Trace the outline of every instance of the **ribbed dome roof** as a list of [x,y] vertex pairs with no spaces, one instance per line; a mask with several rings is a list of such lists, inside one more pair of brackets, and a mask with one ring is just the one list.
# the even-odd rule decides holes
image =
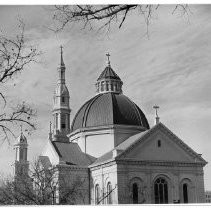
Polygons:
[[112,79],[121,80],[119,77],[114,71],[111,67],[110,65],[106,67],[103,72],[102,72],[97,80],[98,81],[102,79]]
[[72,123],[71,130],[72,132],[80,128],[84,128],[101,126],[112,125],[129,125],[140,126],[149,129],[149,125],[147,120],[144,114],[139,107],[123,94],[117,94],[108,92],[110,93],[99,94],[94,97],[88,101],[80,108],[75,117]]

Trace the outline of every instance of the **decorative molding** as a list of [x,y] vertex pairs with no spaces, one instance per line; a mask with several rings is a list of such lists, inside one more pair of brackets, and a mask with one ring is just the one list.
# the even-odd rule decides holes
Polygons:
[[190,155],[194,158],[198,158],[201,161],[200,164],[201,165],[205,166],[207,163],[203,158],[194,151],[180,139],[164,125],[161,123],[159,123],[156,125],[147,132],[131,145],[123,152],[115,158],[118,159],[119,159],[126,156],[127,152],[128,153],[139,144],[145,142],[148,137],[154,133],[159,129],[161,129],[159,130],[168,136],[171,136],[171,138],[175,143],[181,147]]

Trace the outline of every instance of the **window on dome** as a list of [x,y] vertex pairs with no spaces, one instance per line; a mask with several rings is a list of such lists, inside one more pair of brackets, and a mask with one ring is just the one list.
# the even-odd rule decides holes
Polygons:
[[104,91],[104,82],[105,81],[101,82],[101,91]]
[[111,91],[113,91],[113,82],[111,85]]
[[109,85],[107,81],[106,83],[106,91],[110,90],[109,89]]
[[62,103],[65,103],[65,97],[62,97]]

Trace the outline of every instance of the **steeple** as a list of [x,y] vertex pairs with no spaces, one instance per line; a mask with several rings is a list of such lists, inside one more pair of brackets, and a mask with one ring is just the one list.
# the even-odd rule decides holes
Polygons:
[[65,70],[66,70],[63,58],[63,48],[64,47],[60,46],[61,51],[60,52],[60,57],[61,55],[60,61],[59,68],[58,66],[59,77],[57,83],[61,84],[65,84]]
[[107,63],[107,65],[103,72],[102,72],[97,80],[96,84],[96,90],[97,94],[102,93],[112,92],[114,93],[121,94],[122,92],[122,87],[123,83],[120,78],[114,71],[111,67],[110,56],[110,55],[108,52],[106,55],[108,60]]
[[27,159],[28,147],[27,140],[23,133],[22,129],[22,125],[21,127],[21,133],[19,137],[18,137],[15,146],[14,144],[15,154],[16,152],[15,159],[15,178],[17,179],[28,175],[29,167],[29,163]]
[[60,62],[61,66],[65,66],[63,59],[63,46],[61,44],[60,48],[61,50],[61,64]]
[[54,120],[53,121],[53,134],[51,135],[53,140],[58,141],[68,141],[68,139],[66,135],[70,132],[70,114],[71,110],[69,106],[69,92],[67,87],[65,83],[65,70],[66,70],[63,58],[63,48],[61,45],[60,50],[61,48],[60,55],[60,63],[58,69],[59,76],[56,89],[54,93],[54,97],[53,116]]

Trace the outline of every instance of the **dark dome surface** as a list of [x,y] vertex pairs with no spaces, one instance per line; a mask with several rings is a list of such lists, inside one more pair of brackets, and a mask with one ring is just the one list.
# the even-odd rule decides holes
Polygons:
[[140,126],[149,129],[149,125],[147,120],[144,114],[138,106],[123,94],[117,94],[108,92],[110,93],[99,94],[94,97],[85,103],[79,110],[76,114],[73,120],[71,128],[72,132],[80,128],[95,127],[99,126],[114,125],[127,125]]

